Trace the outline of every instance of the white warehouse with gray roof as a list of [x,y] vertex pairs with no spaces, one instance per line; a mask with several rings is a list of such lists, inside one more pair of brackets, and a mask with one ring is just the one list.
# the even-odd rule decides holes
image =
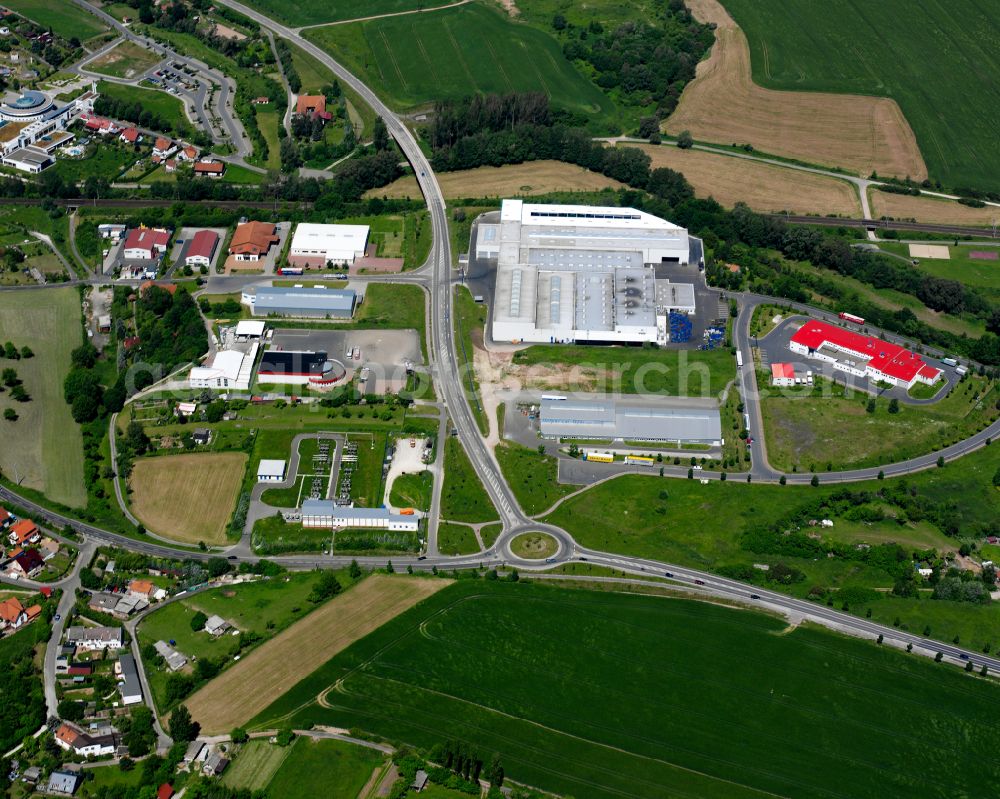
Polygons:
[[357,296],[354,290],[304,286],[286,287],[273,286],[245,289],[240,296],[242,304],[249,306],[254,316],[277,316],[346,319],[352,318],[357,302]]
[[668,311],[693,313],[695,308],[694,284],[669,282],[655,277],[655,264],[687,264],[691,259],[687,230],[645,212],[629,208],[531,204],[518,200],[503,200],[499,224],[479,224],[476,245],[477,258],[497,258],[492,334],[495,341],[566,343],[593,341],[631,343],[668,341]]
[[719,446],[723,443],[720,414],[717,408],[694,404],[668,404],[661,400],[650,398],[569,397],[565,399],[543,398],[540,405],[540,433],[545,438],[558,438],[641,441],[692,443]]
[[331,500],[307,499],[302,502],[301,510],[302,526],[308,528],[371,528],[414,532],[418,530],[419,523],[417,515],[397,513],[387,508],[372,508],[340,506]]

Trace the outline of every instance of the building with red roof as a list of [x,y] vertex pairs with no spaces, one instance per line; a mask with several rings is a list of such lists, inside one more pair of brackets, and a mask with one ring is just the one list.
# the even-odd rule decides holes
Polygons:
[[166,158],[176,150],[176,147],[172,141],[165,137],[158,137],[155,141],[152,154],[154,158],[158,157],[162,159]]
[[309,115],[314,113],[326,111],[326,98],[322,95],[304,95],[297,96],[295,113],[299,115]]
[[194,173],[195,177],[206,177],[216,179],[220,178],[224,175],[225,169],[225,163],[218,161],[200,161],[194,164]]
[[157,799],[171,799],[174,795],[174,790],[169,783],[164,783],[159,786],[156,795]]
[[7,528],[14,522],[15,518],[12,514],[4,508],[0,506],[0,530],[3,530]]
[[157,260],[165,251],[170,238],[170,231],[163,229],[157,229],[141,227],[132,229],[128,232],[123,251],[123,257],[127,260]]
[[832,325],[825,322],[810,320],[797,331],[790,341],[790,349],[798,354],[832,363],[834,368],[848,373],[908,389],[918,382],[932,385],[940,379],[942,371],[925,363],[920,355],[899,345]]
[[257,221],[250,221],[238,225],[230,243],[229,254],[235,256],[236,261],[246,261],[255,262],[266,256],[271,246],[279,243],[279,237],[274,224]]
[[9,628],[16,629],[23,625],[27,620],[27,615],[22,604],[15,596],[0,602],[0,629],[5,629]]
[[133,127],[129,127],[121,132],[120,139],[123,143],[132,144],[136,144],[140,142],[142,138],[141,135],[137,129]]
[[795,383],[795,373],[793,365],[789,363],[771,363],[771,372],[772,375],[771,382],[773,386],[793,386]]
[[119,133],[121,129],[116,123],[109,119],[90,114],[86,114],[81,117],[86,129],[99,135],[106,135]]
[[40,539],[40,533],[35,523],[30,520],[22,519],[11,526],[9,531],[8,540],[12,546],[23,546],[29,543],[37,543]]
[[36,549],[25,549],[15,556],[12,560],[9,569],[15,573],[26,576],[30,576],[44,566],[44,560]]
[[210,266],[213,257],[218,246],[219,238],[215,232],[210,230],[200,230],[191,238],[185,258],[185,264],[189,266]]

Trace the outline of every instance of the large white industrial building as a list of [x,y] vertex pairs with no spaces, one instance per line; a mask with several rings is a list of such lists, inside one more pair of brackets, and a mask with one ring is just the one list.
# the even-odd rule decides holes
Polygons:
[[568,343],[591,341],[632,343],[668,341],[668,311],[695,312],[694,285],[655,279],[655,265],[665,263],[688,264],[691,256],[687,230],[637,209],[568,205],[544,205],[504,199],[498,224],[479,224],[475,256],[498,259],[491,334],[496,341]]
[[340,265],[349,265],[365,255],[369,233],[369,225],[299,223],[297,226],[291,242],[288,259],[289,265],[301,267],[323,267],[329,264]]
[[210,362],[202,366],[193,367],[189,374],[189,384],[191,388],[248,390],[252,381],[253,369],[259,347],[258,342],[252,342],[246,352],[236,349],[218,351]]
[[303,501],[301,508],[302,527],[311,528],[365,528],[386,529],[392,531],[414,532],[418,530],[419,524],[417,515],[396,513],[386,508],[371,508],[340,506],[330,500],[308,499]]

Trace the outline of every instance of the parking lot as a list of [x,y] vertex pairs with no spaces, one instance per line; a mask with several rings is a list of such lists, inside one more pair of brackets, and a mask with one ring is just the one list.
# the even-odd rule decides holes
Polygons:
[[[360,370],[367,369],[367,380],[363,390],[369,393],[394,393],[404,388],[407,380],[406,363],[418,365],[423,363],[418,335],[414,330],[305,330],[276,328],[270,343],[270,349],[310,351],[325,351],[330,358],[342,362],[347,369],[349,379]],[[357,357],[349,357],[347,353],[356,351]]]

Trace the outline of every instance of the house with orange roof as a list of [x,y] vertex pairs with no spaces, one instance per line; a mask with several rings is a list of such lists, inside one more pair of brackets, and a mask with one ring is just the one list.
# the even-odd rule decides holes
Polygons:
[[15,522],[16,518],[11,513],[4,508],[0,506],[0,530],[5,530]]
[[254,262],[266,257],[271,246],[275,245],[280,241],[274,224],[257,221],[248,221],[237,226],[230,244],[229,252],[237,261]]
[[295,113],[299,115],[308,115],[325,112],[326,108],[326,98],[322,95],[304,95],[297,96]]
[[155,141],[152,154],[154,159],[158,157],[164,159],[171,155],[176,149],[176,147],[170,139],[160,136]]
[[40,533],[35,523],[30,520],[23,519],[16,522],[10,527],[8,537],[9,543],[13,546],[23,547],[27,544],[32,544],[37,543],[40,539]]
[[15,596],[0,602],[0,630],[9,629],[17,629],[27,622],[27,615],[23,606]]

